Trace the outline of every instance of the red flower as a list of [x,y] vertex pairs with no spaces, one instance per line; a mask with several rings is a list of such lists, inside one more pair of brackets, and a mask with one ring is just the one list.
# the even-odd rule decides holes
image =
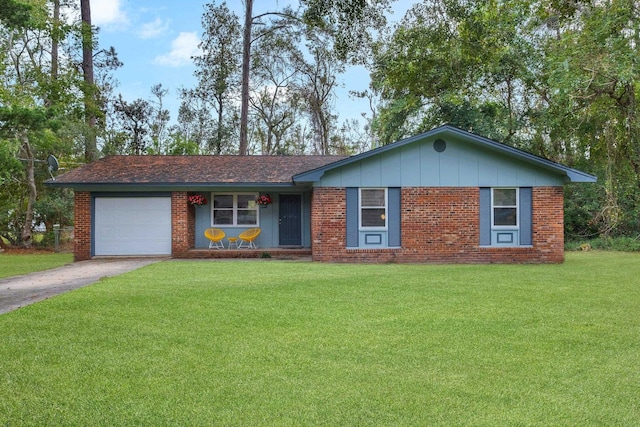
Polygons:
[[268,205],[272,203],[273,201],[270,195],[268,194],[264,194],[266,195],[260,195],[256,200],[256,202],[260,205]]
[[203,206],[207,204],[208,203],[207,198],[201,195],[193,195],[188,197],[188,201],[191,205],[196,206]]

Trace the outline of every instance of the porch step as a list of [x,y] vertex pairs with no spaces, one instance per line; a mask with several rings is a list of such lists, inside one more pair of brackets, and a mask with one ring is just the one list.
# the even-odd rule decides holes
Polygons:
[[191,249],[184,253],[173,257],[184,259],[223,259],[246,258],[258,258],[286,260],[310,260],[312,253],[310,248],[260,248],[256,249]]

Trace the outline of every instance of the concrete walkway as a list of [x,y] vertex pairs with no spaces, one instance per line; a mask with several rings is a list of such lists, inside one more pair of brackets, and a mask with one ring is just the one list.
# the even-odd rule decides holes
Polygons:
[[99,259],[77,262],[53,269],[21,276],[0,279],[0,314],[5,313],[36,302],[46,299],[64,292],[88,285],[96,282],[102,278],[116,276],[162,260],[165,258],[128,258],[126,259]]

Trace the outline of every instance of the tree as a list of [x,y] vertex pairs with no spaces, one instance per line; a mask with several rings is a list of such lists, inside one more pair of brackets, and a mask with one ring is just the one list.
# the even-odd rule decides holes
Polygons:
[[115,103],[115,110],[117,114],[122,122],[122,127],[127,131],[129,136],[125,148],[127,154],[136,155],[141,155],[145,154],[148,148],[148,134],[150,133],[151,119],[153,109],[148,101],[141,99],[137,99],[130,103],[125,101],[120,94],[118,99]]
[[0,10],[0,22],[10,28],[26,28],[31,17],[30,13],[32,9],[31,5],[22,3],[15,0],[5,0]]
[[373,89],[380,94],[383,105],[379,112],[376,127],[384,144],[446,122],[468,129],[473,129],[486,136],[504,141],[517,138],[518,125],[525,120],[521,115],[527,112],[530,95],[526,80],[537,58],[532,51],[528,36],[521,36],[513,29],[522,25],[527,17],[516,2],[497,2],[468,2],[462,7],[457,0],[436,0],[413,6],[403,24],[397,28],[391,38],[376,45],[373,78]]
[[[547,2],[528,0],[477,1],[431,0],[414,7],[393,34],[379,43],[375,49],[372,88],[380,97],[382,105],[374,123],[381,140],[386,143],[447,122],[563,163],[593,172],[604,178],[599,191],[567,192],[583,200],[580,204],[568,200],[567,209],[591,206],[590,216],[598,225],[599,232],[605,236],[632,230],[639,232],[636,213],[640,211],[640,123],[636,103],[640,86],[636,64],[640,39],[640,11],[634,1],[570,2]],[[591,232],[593,223],[566,227],[581,235]],[[567,210],[567,218],[585,218],[584,214]]]
[[162,84],[157,84],[151,87],[151,93],[154,97],[154,99],[150,104],[151,110],[150,127],[150,131],[152,142],[152,151],[156,154],[160,154],[164,152],[166,137],[167,127],[170,120],[170,114],[169,110],[165,109],[163,105],[163,99],[168,94],[169,90],[162,87]]
[[91,13],[90,0],[80,0],[82,26],[81,24],[82,44],[82,66],[84,81],[83,89],[84,103],[84,112],[87,125],[87,132],[85,136],[85,159],[88,162],[98,159],[96,121],[97,123],[97,89],[94,79],[93,48],[94,44],[93,35],[93,28],[91,22]]
[[196,98],[207,111],[209,106],[216,112],[216,116],[209,119],[216,124],[212,134],[208,138],[211,151],[216,154],[220,154],[233,145],[232,138],[235,134],[232,120],[235,116],[234,97],[234,89],[238,86],[240,79],[240,26],[238,18],[223,4],[217,7],[213,4],[206,5],[202,20],[204,32],[200,46],[202,54],[193,58],[197,68],[195,74],[198,84],[194,91],[189,91],[187,99],[192,100]]
[[300,72],[300,58],[302,54],[297,47],[297,35],[284,29],[277,31],[271,31],[267,29],[255,43],[252,65],[252,72],[256,89],[252,90],[250,102],[255,115],[254,133],[260,143],[261,153],[269,155],[283,153],[283,143],[287,132],[292,128],[300,110],[299,102],[300,97],[296,83],[296,79]]
[[331,36],[334,53],[339,60],[356,64],[367,64],[371,45],[377,34],[387,26],[386,14],[390,12],[390,5],[394,0],[301,0],[303,11],[302,18],[310,30],[325,32]]
[[305,99],[314,135],[314,152],[325,155],[331,154],[330,140],[332,131],[332,125],[337,117],[331,113],[332,102],[335,98],[335,89],[337,85],[336,75],[344,70],[343,66],[325,46],[321,39],[310,47],[312,61],[303,61],[301,68],[302,78],[300,84],[302,96]]
[[386,24],[385,12],[389,11],[389,4],[394,0],[374,0],[366,2],[361,0],[300,0],[304,11],[300,14],[288,9],[278,12],[266,12],[253,17],[253,0],[245,0],[243,37],[242,76],[239,151],[241,155],[246,154],[248,146],[248,130],[250,93],[251,48],[254,41],[252,37],[252,29],[254,25],[264,25],[263,19],[270,17],[276,17],[276,21],[265,31],[261,31],[261,36],[268,32],[291,28],[295,26],[303,27],[306,32],[324,32],[332,36],[334,48],[339,59],[345,61],[349,60],[354,63],[366,63],[366,53],[375,32],[383,28]]
[[640,44],[640,9],[634,1],[607,1],[580,4],[568,15],[555,10],[556,37],[549,39],[546,47],[548,54],[546,72],[555,89],[550,105],[555,129],[566,129],[573,137],[565,139],[565,145],[579,148],[574,160],[592,168],[601,176],[602,194],[601,204],[594,216],[604,236],[615,235],[621,230],[638,232],[637,214],[640,210],[640,113],[637,107],[637,99],[640,92],[640,71],[637,66]]
[[251,43],[251,39],[253,20],[253,0],[245,0],[245,17],[243,31],[242,69],[241,107],[240,126],[239,155],[247,155],[248,140],[247,138],[248,128],[249,90]]
[[212,121],[210,108],[208,104],[208,100],[201,99],[194,90],[183,90],[181,93],[181,104],[178,111],[177,124],[174,128],[174,133],[179,134],[181,139],[192,143],[198,147],[198,151],[204,153],[209,153],[208,145],[207,141],[213,140],[212,134],[214,133],[210,125]]
[[[82,53],[83,30],[76,3],[66,0],[6,0],[0,9],[0,146],[0,229],[4,239],[14,245],[32,246],[32,228],[43,223],[49,226],[54,222],[71,221],[72,212],[61,213],[60,209],[70,209],[71,193],[45,187],[43,183],[50,177],[46,161],[49,155],[55,154],[64,168],[70,168],[85,160],[86,141],[81,137],[84,133],[87,108],[85,93],[87,86],[84,79]],[[96,75],[106,83],[109,70],[119,65],[114,49],[99,51],[91,58],[98,71]],[[91,106],[99,125],[101,98],[94,97]],[[99,94],[94,83],[93,96]]]
[[[32,2],[29,7],[21,7],[17,2],[10,7],[11,13],[7,25],[0,26],[3,42],[0,49],[2,83],[0,87],[0,138],[9,150],[3,152],[3,168],[16,172],[16,168],[20,165],[18,172],[3,178],[4,184],[0,192],[3,208],[0,219],[5,237],[10,242],[28,247],[32,244],[32,232],[35,216],[34,206],[42,186],[40,162],[54,149],[64,152],[66,143],[55,135],[60,128],[60,117],[73,111],[74,103],[73,97],[75,70],[71,64],[67,64],[63,71],[51,73],[50,56],[43,54],[45,49],[49,49],[55,38],[51,33],[52,26],[44,2]],[[7,155],[14,155],[15,160],[10,162]],[[71,94],[60,98],[59,93]],[[58,78],[62,73],[65,78]]]

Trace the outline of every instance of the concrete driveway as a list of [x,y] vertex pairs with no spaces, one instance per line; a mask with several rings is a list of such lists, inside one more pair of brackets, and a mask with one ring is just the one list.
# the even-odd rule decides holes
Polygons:
[[126,259],[97,259],[77,262],[53,269],[10,278],[0,279],[0,314],[5,313],[36,302],[46,299],[64,292],[88,285],[96,282],[102,278],[116,276],[162,260],[165,258],[128,258]]

